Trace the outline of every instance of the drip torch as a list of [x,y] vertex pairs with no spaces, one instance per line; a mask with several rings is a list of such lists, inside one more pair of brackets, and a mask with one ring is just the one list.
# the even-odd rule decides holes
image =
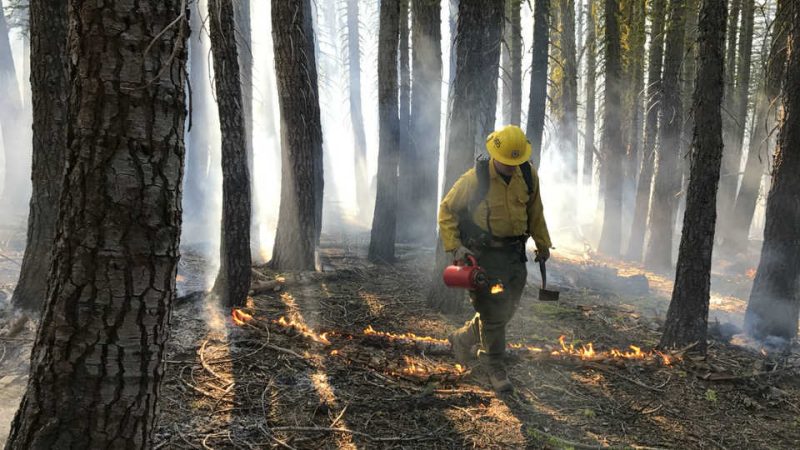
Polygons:
[[468,255],[465,261],[454,261],[453,264],[446,267],[443,273],[443,279],[445,284],[449,287],[462,288],[474,290],[488,286],[489,281],[485,271],[479,266],[474,256]]

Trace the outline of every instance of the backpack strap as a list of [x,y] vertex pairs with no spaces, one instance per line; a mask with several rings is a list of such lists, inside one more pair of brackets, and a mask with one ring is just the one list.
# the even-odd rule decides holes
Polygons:
[[475,162],[475,169],[477,180],[477,188],[470,200],[468,209],[471,211],[475,209],[485,198],[488,193],[490,184],[489,159],[483,156],[479,156]]
[[528,192],[529,195],[533,193],[534,189],[533,182],[532,167],[530,162],[524,162],[520,167],[522,175],[527,186]]

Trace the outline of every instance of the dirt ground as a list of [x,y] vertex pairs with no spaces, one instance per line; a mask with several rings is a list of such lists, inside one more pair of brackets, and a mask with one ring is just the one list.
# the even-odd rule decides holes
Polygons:
[[[522,302],[507,334],[514,347],[509,353],[510,377],[518,389],[512,395],[496,396],[478,369],[457,367],[442,339],[471,315],[467,301],[461,313],[448,316],[431,311],[425,301],[433,251],[401,246],[397,265],[381,267],[365,261],[366,240],[329,235],[322,247],[323,272],[280,274],[259,266],[257,282],[281,279],[281,290],[254,295],[233,321],[231,311],[216,306],[214,299],[197,295],[180,298],[173,309],[171,335],[160,401],[161,416],[156,433],[156,448],[555,448],[647,448],[794,449],[800,441],[800,353],[762,354],[760,348],[731,345],[751,280],[743,273],[716,274],[712,310],[720,322],[713,324],[708,358],[702,359],[685,352],[649,354],[658,341],[671,285],[669,278],[594,256],[556,252],[550,272],[562,294],[559,303],[546,303],[536,300],[538,276],[532,273]],[[13,412],[24,384],[32,325],[13,338],[0,338],[0,404]],[[586,287],[586,280],[609,268],[620,276],[648,277],[649,292],[636,295]],[[181,262],[179,283],[185,292],[203,284],[204,262],[188,253]],[[631,344],[641,348],[644,356],[628,358],[609,356],[612,347],[632,354]],[[595,354],[578,354],[591,343]],[[563,335],[567,351],[558,343]]]

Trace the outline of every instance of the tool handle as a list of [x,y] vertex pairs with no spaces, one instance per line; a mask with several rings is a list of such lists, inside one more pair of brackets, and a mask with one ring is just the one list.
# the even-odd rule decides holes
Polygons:
[[545,262],[544,260],[540,260],[539,263],[540,270],[542,281],[542,289],[545,290],[547,285],[546,267]]
[[464,260],[455,260],[453,264],[457,266],[466,265],[476,266],[477,268],[478,264],[476,258],[472,255],[467,254]]

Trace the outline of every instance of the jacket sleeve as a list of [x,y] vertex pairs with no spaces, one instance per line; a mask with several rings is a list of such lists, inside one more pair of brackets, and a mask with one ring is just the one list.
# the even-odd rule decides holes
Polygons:
[[545,219],[543,209],[543,205],[540,194],[539,181],[538,175],[535,169],[533,169],[532,177],[533,183],[533,191],[530,196],[527,207],[528,217],[528,228],[536,245],[537,249],[551,248],[552,244]]
[[470,169],[457,180],[441,202],[439,209],[439,232],[445,251],[449,252],[455,250],[461,246],[460,236],[458,225],[459,212],[464,210],[468,207],[470,198],[477,187],[477,181],[474,169]]

